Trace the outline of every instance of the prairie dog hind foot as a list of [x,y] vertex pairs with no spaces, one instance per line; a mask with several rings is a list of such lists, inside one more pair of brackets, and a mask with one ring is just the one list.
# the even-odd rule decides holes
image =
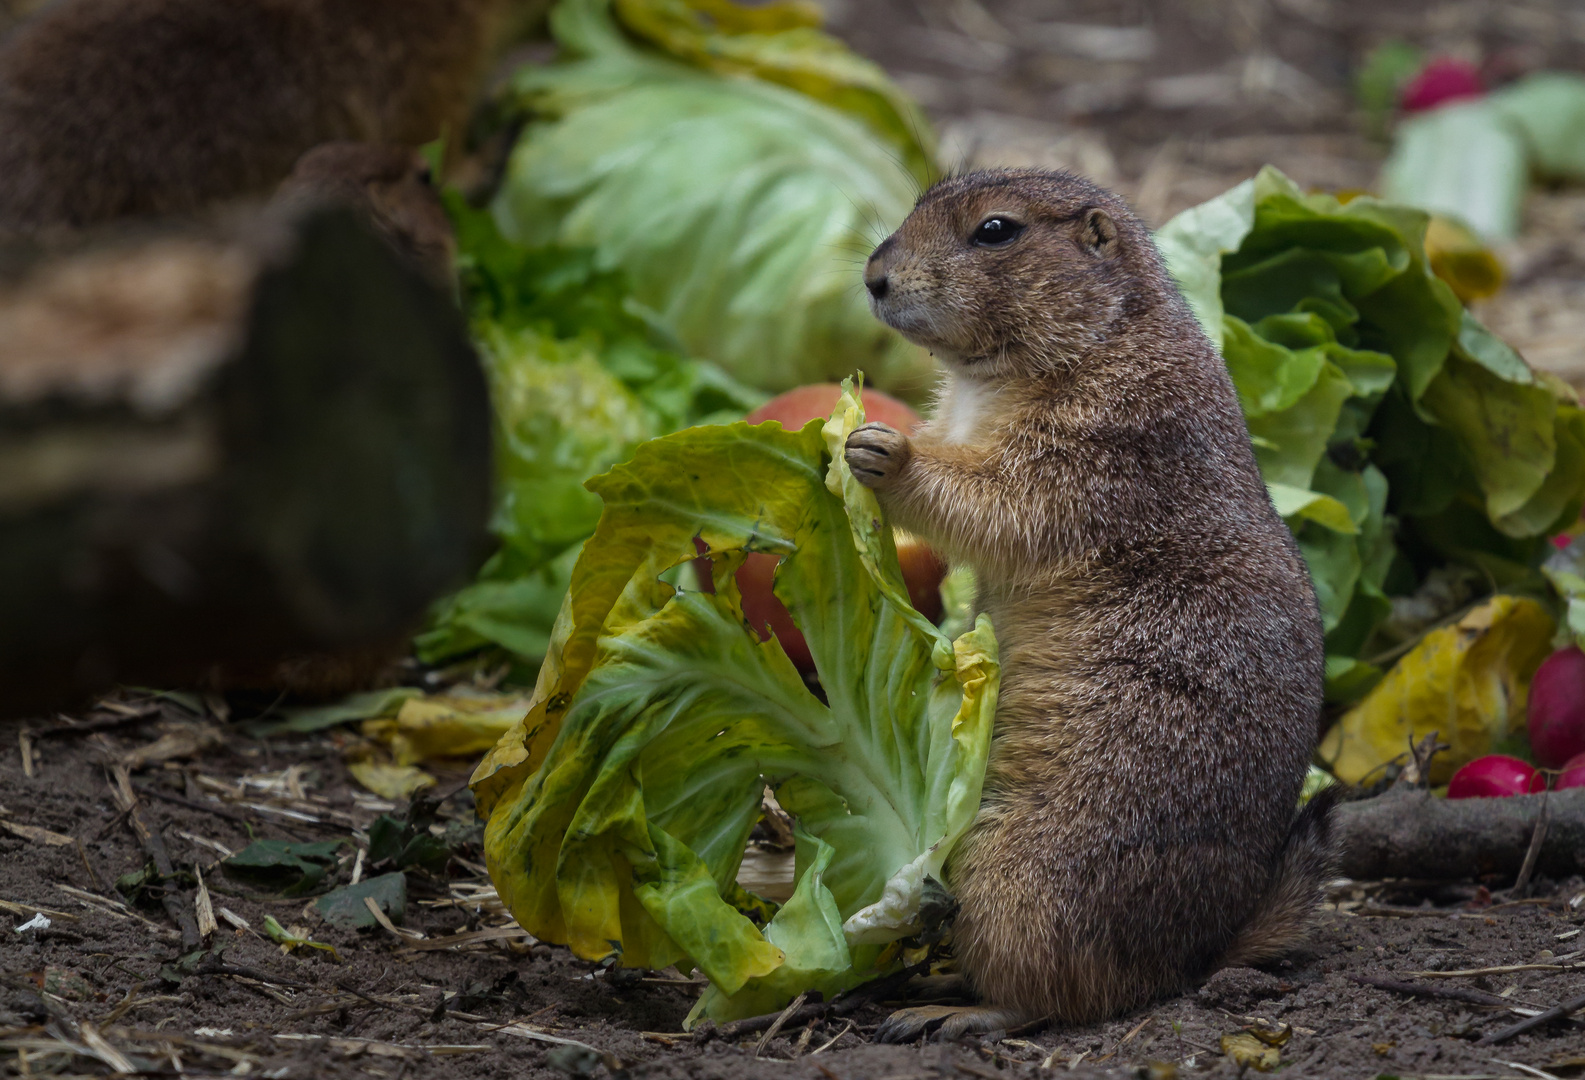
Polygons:
[[967,1035],[1003,1030],[1027,1022],[1032,1018],[1016,1008],[987,1005],[965,1006],[947,1006],[934,1005],[910,1007],[895,1011],[880,1025],[875,1034],[875,1041],[882,1043],[900,1043],[911,1042],[931,1032],[936,1041],[952,1041]]

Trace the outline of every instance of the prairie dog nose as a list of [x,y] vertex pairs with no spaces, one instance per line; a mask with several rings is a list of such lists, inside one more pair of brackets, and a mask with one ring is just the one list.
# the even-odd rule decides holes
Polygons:
[[885,271],[875,267],[872,265],[866,268],[865,279],[865,286],[874,299],[881,299],[886,295],[889,289],[889,277]]

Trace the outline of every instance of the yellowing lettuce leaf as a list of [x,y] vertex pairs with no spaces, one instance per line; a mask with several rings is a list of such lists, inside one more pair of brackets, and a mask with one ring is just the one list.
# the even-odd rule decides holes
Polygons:
[[1453,624],[1429,632],[1376,686],[1327,733],[1318,750],[1318,757],[1340,780],[1356,784],[1379,775],[1383,767],[1433,731],[1452,748],[1432,759],[1431,783],[1445,784],[1457,767],[1493,751],[1504,738],[1522,730],[1530,680],[1542,660],[1550,653],[1554,622],[1544,607],[1528,598],[1498,594]]
[[[978,808],[999,677],[995,641],[986,619],[952,642],[908,605],[890,534],[870,496],[829,453],[863,417],[851,388],[829,423],[786,432],[777,424],[698,427],[643,444],[632,460],[589,482],[605,505],[599,526],[578,560],[527,717],[501,740],[476,770],[472,785],[486,825],[485,855],[499,893],[520,924],[544,940],[567,943],[579,956],[652,967],[687,961],[712,980],[694,1013],[724,1020],[778,1007],[806,988],[830,994],[880,973],[881,944],[916,932],[922,883],[936,877]],[[749,550],[782,554],[775,588],[811,645],[824,698],[813,694],[773,638],[762,643],[743,619],[733,573]],[[797,888],[782,908],[744,892],[735,876],[767,782],[798,825]],[[661,575],[695,557],[698,543],[713,559],[715,593],[675,589]]]
[[458,692],[411,698],[403,702],[393,718],[369,718],[362,726],[363,734],[389,746],[397,765],[414,765],[424,761],[452,757],[475,757],[492,748],[507,731],[518,724],[528,709],[528,698],[517,694],[470,694]]

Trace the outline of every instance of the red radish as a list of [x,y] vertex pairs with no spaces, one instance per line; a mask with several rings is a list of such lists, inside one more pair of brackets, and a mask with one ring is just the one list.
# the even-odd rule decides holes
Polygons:
[[1573,645],[1553,653],[1541,664],[1532,680],[1529,697],[1527,725],[1531,746],[1538,763],[1547,768],[1555,768],[1585,752],[1585,653]]
[[[768,625],[793,663],[803,671],[815,670],[809,647],[783,604],[773,593],[774,575],[779,556],[751,552],[736,573],[744,617],[767,640],[769,635],[764,628]],[[899,563],[912,605],[933,622],[943,614],[939,588],[948,568],[939,555],[921,541],[899,531],[895,535]],[[752,424],[775,420],[788,429],[801,429],[810,419],[829,416],[841,395],[841,386],[829,383],[800,386],[767,402],[744,418]],[[866,388],[860,394],[867,421],[879,421],[910,435],[923,420],[909,406],[881,392]],[[703,558],[694,561],[697,573],[706,590],[711,592],[709,559]]]
[[1425,111],[1451,102],[1481,97],[1486,92],[1479,70],[1468,62],[1442,56],[1429,62],[1403,89],[1400,95],[1400,107],[1407,113]]
[[1585,788],[1585,752],[1572,758],[1563,765],[1561,773],[1554,786],[1554,790],[1558,790],[1570,788]]
[[1449,784],[1447,797],[1451,799],[1477,797],[1501,797],[1538,792],[1545,789],[1545,777],[1529,764],[1519,759],[1503,755],[1487,755],[1468,763],[1455,772]]

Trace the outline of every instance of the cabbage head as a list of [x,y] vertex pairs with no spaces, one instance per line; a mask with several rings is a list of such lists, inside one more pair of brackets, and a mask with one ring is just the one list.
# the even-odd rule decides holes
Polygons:
[[638,302],[651,309],[688,354],[716,362],[746,384],[774,392],[863,370],[882,388],[917,400],[934,378],[930,358],[870,316],[860,278],[868,250],[904,218],[931,173],[926,121],[877,67],[811,26],[805,5],[774,4],[751,8],[716,0],[561,0],[550,21],[566,60],[550,66],[525,65],[514,75],[514,91],[533,116],[514,149],[494,210],[506,236],[531,247],[551,243],[593,249],[599,269],[624,271]]

